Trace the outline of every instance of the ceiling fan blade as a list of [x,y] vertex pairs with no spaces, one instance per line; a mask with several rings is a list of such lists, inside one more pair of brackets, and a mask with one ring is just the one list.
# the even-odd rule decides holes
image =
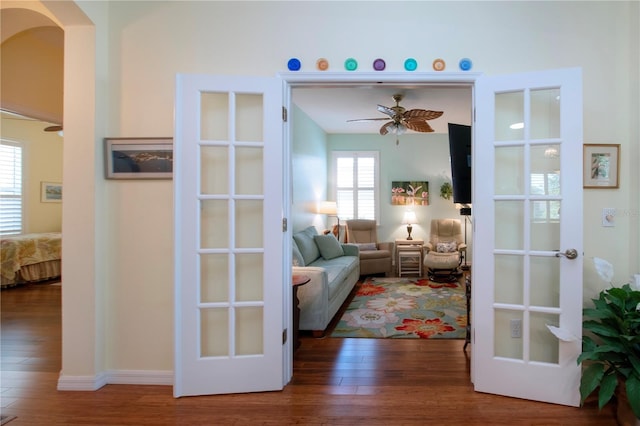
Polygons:
[[369,118],[359,119],[345,120],[348,122],[358,122],[369,121],[373,121],[388,120],[388,117],[383,117],[379,118]]
[[394,110],[391,108],[378,104],[377,106],[377,110],[382,113],[387,114],[388,116],[393,118],[395,115],[396,114]]
[[431,127],[427,121],[421,120],[417,120],[413,119],[415,120],[405,120],[405,124],[408,129],[418,132],[434,132],[433,128]]
[[406,119],[419,118],[425,120],[430,120],[438,118],[443,115],[443,111],[435,111],[420,109],[413,109],[404,112],[403,117]]
[[384,136],[384,135],[388,134],[390,130],[395,124],[395,122],[394,121],[390,121],[386,123],[380,128],[380,129],[379,133]]

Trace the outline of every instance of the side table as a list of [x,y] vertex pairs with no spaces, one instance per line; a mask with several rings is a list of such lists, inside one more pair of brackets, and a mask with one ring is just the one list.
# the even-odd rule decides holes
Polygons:
[[292,297],[293,307],[293,322],[292,339],[293,353],[297,350],[301,344],[299,337],[299,326],[300,312],[298,294],[298,287],[308,283],[311,279],[306,275],[300,275],[294,274],[292,277],[293,299]]
[[404,274],[417,274],[418,276],[422,276],[424,250],[424,240],[416,240],[396,239],[395,243],[396,253],[396,263],[398,275],[400,277]]

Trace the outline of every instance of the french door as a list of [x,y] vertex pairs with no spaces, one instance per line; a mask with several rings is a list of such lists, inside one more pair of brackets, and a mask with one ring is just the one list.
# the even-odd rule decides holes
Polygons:
[[575,360],[581,351],[582,309],[582,90],[580,69],[562,70],[480,78],[476,85],[476,128],[473,148],[474,186],[473,320],[474,334],[473,357],[473,381],[477,391],[575,406],[579,404],[580,369]]
[[175,136],[174,140],[175,326],[174,396],[278,390],[283,388],[283,297],[282,154],[282,83],[274,78],[245,78],[195,75],[178,75],[176,82]]
[[[581,347],[582,271],[582,120],[581,75],[579,70],[561,70],[514,75],[476,78],[462,73],[382,76],[378,73],[327,75],[297,73],[284,78],[288,84],[372,83],[382,81],[395,84],[458,82],[474,85],[476,114],[473,151],[474,215],[472,380],[477,391],[577,406],[580,371],[576,362]],[[283,162],[289,159],[282,129],[282,79],[269,79],[184,75],[177,78],[174,185],[175,195],[175,396],[258,391],[282,389],[287,355],[283,349],[283,331],[290,320],[283,317],[283,294],[286,265],[281,259],[292,250],[282,231],[283,200],[292,177],[283,174]]]

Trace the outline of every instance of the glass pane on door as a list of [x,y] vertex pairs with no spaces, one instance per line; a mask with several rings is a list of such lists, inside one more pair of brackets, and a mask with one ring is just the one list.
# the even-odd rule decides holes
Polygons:
[[550,89],[534,89],[530,91],[531,126],[530,139],[548,139],[560,137],[560,88],[552,88]]
[[[232,356],[261,354],[263,350],[264,258],[263,252],[264,192],[263,98],[262,94],[220,93],[203,92],[201,96],[201,142],[199,147],[200,195],[199,223],[200,235],[200,294],[201,340],[203,356]],[[222,306],[209,306],[211,302]]]

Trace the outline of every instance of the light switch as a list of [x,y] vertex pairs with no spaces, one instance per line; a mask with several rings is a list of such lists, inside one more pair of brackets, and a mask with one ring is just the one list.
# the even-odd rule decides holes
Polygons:
[[603,208],[602,213],[602,226],[605,227],[611,227],[615,226],[615,219],[616,209],[614,208]]

